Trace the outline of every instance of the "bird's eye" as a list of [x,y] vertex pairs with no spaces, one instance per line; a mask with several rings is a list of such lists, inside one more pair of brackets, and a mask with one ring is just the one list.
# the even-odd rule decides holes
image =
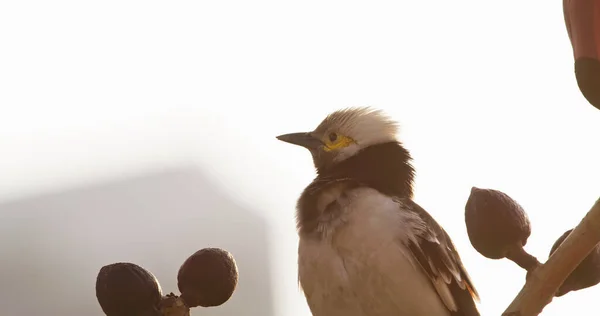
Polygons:
[[330,141],[331,142],[335,142],[337,140],[338,136],[336,133],[332,132],[333,133],[330,133],[328,137]]

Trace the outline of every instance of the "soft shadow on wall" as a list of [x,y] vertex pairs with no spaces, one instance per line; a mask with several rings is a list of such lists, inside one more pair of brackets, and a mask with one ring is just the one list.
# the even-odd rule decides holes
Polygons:
[[215,316],[249,315],[264,316],[274,315],[273,308],[267,221],[256,212],[238,204],[199,169],[193,168],[163,171],[126,180],[89,186],[68,191],[0,204],[0,304],[4,315],[103,315],[95,296],[95,278],[100,267],[113,262],[128,261],[138,264],[154,273],[160,282],[164,292],[177,292],[176,274],[183,261],[196,250],[207,247],[221,247],[231,252],[236,259],[240,275],[238,287],[230,300],[223,305],[215,308],[192,309],[192,315]]

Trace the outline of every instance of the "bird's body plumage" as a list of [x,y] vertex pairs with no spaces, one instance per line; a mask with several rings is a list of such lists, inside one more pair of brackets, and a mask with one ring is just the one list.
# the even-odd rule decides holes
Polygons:
[[314,316],[409,316],[450,316],[449,312],[415,259],[408,246],[409,240],[418,237],[411,234],[414,227],[405,227],[409,225],[419,225],[419,220],[411,213],[401,211],[403,202],[394,200],[371,188],[361,187],[346,191],[346,197],[340,203],[337,218],[331,220],[339,222],[326,229],[322,238],[301,238],[299,245],[299,278],[311,310]]
[[[318,175],[302,194],[297,203],[297,221],[300,240],[298,249],[299,281],[313,316],[479,316],[475,303],[478,296],[448,235],[428,213],[412,200],[413,169],[409,152],[394,138],[395,124],[385,117],[378,120],[377,113],[361,110],[337,112],[329,116],[314,132],[322,139],[326,137],[339,140],[331,143],[326,139],[321,141],[329,150],[316,149],[314,143],[303,140],[312,153]],[[341,131],[340,135],[331,136],[332,131]],[[340,151],[337,144],[345,142]]]

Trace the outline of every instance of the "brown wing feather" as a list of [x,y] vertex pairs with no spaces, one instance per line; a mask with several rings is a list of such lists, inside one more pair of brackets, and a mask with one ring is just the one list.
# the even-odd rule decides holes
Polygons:
[[475,303],[479,300],[479,296],[472,282],[463,265],[459,255],[454,246],[450,238],[440,225],[422,208],[412,200],[402,200],[402,204],[406,211],[414,212],[422,219],[425,224],[417,239],[413,240],[409,240],[409,248],[418,262],[430,279],[438,294],[453,316],[480,316]]

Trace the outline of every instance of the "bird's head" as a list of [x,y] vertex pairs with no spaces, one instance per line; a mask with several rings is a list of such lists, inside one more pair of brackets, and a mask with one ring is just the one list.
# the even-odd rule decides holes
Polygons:
[[277,136],[279,140],[307,148],[311,152],[316,169],[325,169],[354,155],[363,149],[373,145],[389,142],[396,141],[397,123],[381,111],[366,107],[348,108],[331,113],[311,132],[294,133]]

